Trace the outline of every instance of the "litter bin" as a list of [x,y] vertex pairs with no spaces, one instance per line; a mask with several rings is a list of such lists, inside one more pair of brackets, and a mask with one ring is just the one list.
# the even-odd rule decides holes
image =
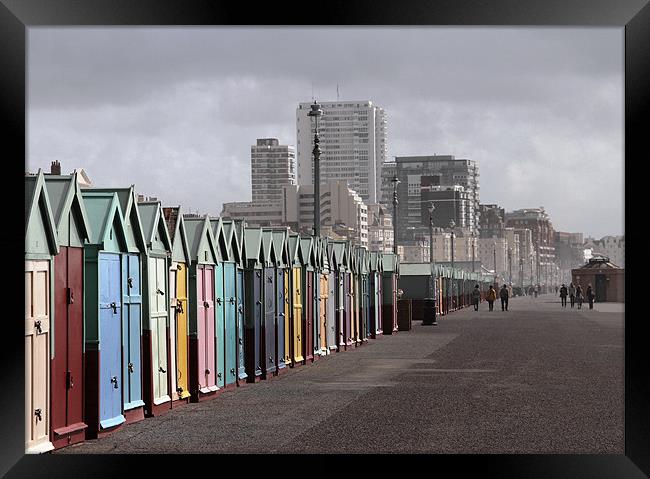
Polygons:
[[412,299],[399,299],[397,307],[397,311],[398,331],[407,331],[411,330],[412,324]]
[[434,298],[425,298],[424,301],[423,314],[423,318],[422,325],[437,325],[436,318],[436,312],[435,305],[436,303]]

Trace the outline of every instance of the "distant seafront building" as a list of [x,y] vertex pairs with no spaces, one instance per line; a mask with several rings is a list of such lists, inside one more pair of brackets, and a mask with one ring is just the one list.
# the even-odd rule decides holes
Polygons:
[[280,145],[278,139],[272,138],[265,138],[256,140],[256,145],[251,146],[251,165],[252,203],[279,202],[282,198],[281,192],[283,186],[296,184],[295,148],[290,145]]
[[[622,268],[625,268],[625,236],[615,236],[607,235],[598,240],[592,237],[587,237],[582,248],[589,251],[589,257],[596,255],[602,255],[608,257],[613,264]],[[586,258],[585,261],[589,259],[590,258]]]
[[[322,184],[328,181],[346,181],[349,187],[357,193],[366,203],[377,203],[380,198],[381,180],[381,167],[386,159],[387,151],[387,121],[385,111],[370,101],[349,101],[319,102],[324,113],[319,122],[319,132],[321,153],[320,166],[320,176]],[[298,185],[313,185],[313,158],[312,154],[314,130],[313,120],[308,116],[312,102],[301,102],[296,109]]]
[[423,236],[428,236],[428,202],[433,201],[436,208],[434,215],[434,226],[445,228],[449,227],[449,220],[454,219],[456,226],[470,233],[478,233],[479,217],[479,172],[475,160],[457,159],[452,155],[429,155],[396,157],[394,162],[384,163],[382,170],[382,204],[392,209],[393,191],[392,177],[396,175],[400,182],[397,187],[398,197],[397,220],[398,243],[403,244],[416,241]]
[[545,283],[550,277],[551,269],[555,262],[555,236],[553,227],[549,217],[543,207],[538,208],[529,208],[521,209],[505,213],[505,219],[506,227],[512,227],[516,230],[521,229],[529,229],[531,232],[531,240],[536,253],[537,266],[536,271],[537,275],[535,282]]

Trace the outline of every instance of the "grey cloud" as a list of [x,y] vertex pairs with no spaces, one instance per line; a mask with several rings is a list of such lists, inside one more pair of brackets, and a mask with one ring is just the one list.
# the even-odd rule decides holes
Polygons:
[[[28,39],[28,166],[48,168],[50,160],[61,159],[64,169],[84,166],[99,184],[116,186],[134,183],[144,193],[160,197],[168,204],[181,204],[216,214],[224,201],[250,200],[250,147],[258,137],[278,137],[283,144],[295,144],[295,109],[299,101],[310,101],[312,88],[317,99],[335,100],[337,82],[343,99],[371,99],[388,111],[390,155],[439,153],[478,160],[481,171],[481,200],[498,203],[508,208],[545,205],[557,228],[600,235],[622,233],[622,130],[623,72],[622,29],[564,28],[503,29],[427,28],[230,28],[148,29],[29,28]],[[587,211],[596,200],[601,204],[599,221],[577,211]]]

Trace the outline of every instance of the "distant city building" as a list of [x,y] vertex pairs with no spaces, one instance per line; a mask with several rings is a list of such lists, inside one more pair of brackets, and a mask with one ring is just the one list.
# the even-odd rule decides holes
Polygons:
[[582,249],[590,250],[589,256],[602,255],[609,258],[610,262],[621,268],[625,268],[625,236],[611,236],[607,235],[598,240],[591,237],[586,238]]
[[506,278],[515,285],[519,285],[521,281],[520,266],[519,260],[520,258],[520,244],[519,235],[513,227],[504,228],[504,234],[507,244],[507,259],[505,274],[506,272]]
[[[334,181],[345,181],[366,203],[375,203],[379,201],[381,182],[381,166],[387,158],[387,121],[385,111],[370,101],[337,101],[335,102],[319,102],[324,113],[319,122],[319,133],[321,153],[320,170],[321,182]],[[298,184],[302,186],[313,184],[313,148],[314,126],[312,118],[308,116],[312,102],[299,103],[296,111]]]
[[553,270],[555,263],[555,240],[553,227],[549,217],[542,206],[541,208],[533,208],[521,209],[506,213],[505,218],[506,226],[518,229],[525,228],[531,230],[531,239],[536,252],[537,260],[537,275],[535,279],[535,283],[546,284],[551,284]]
[[[507,277],[507,252],[508,244],[506,238],[502,237],[503,238],[478,238],[478,256],[484,267],[491,271],[495,271],[500,277]],[[496,272],[495,269],[495,257],[496,259]]]
[[505,210],[497,205],[495,204],[481,204],[479,207],[480,220],[479,221],[479,230],[481,238],[494,238],[492,237],[502,238],[504,233],[505,223]]
[[[326,235],[328,230],[334,232],[338,235],[352,240],[354,244],[368,247],[368,208],[361,198],[355,191],[348,187],[345,181],[329,181],[321,185],[320,191],[321,201],[321,234]],[[313,211],[314,203],[314,196],[313,185],[292,185],[283,188],[282,217],[282,224],[300,232],[313,233],[314,217]]]
[[380,251],[390,253],[393,251],[393,229],[392,216],[388,209],[379,204],[368,204],[368,247],[370,251]]
[[287,145],[280,145],[278,140],[274,138],[257,139],[256,145],[251,146],[252,203],[279,202],[282,198],[282,186],[297,184],[296,179],[295,150],[293,146]]
[[267,226],[283,226],[283,208],[281,202],[261,204],[250,202],[229,202],[223,204],[221,215],[223,218],[245,220],[248,226],[254,227]]
[[432,177],[422,176],[421,180],[420,195],[421,199],[420,208],[420,223],[428,226],[429,222],[429,208],[432,203],[435,207],[433,217],[434,226],[438,227],[447,228],[452,220],[458,228],[467,228],[467,211],[471,206],[471,199],[469,193],[465,191],[464,187],[459,185],[445,186],[431,184],[432,181],[438,181],[439,177]]
[[565,282],[570,281],[571,275],[571,270],[579,267],[587,261],[584,258],[584,242],[582,233],[573,233],[554,231],[556,263],[560,269],[561,278],[561,282]]
[[472,160],[458,159],[451,155],[434,155],[432,156],[419,156],[397,157],[394,163],[388,162],[383,165],[382,182],[384,189],[383,202],[388,207],[392,207],[392,194],[393,190],[392,177],[396,175],[400,182],[397,187],[398,197],[397,229],[398,235],[397,241],[401,244],[409,244],[428,234],[428,213],[425,213],[428,201],[437,199],[451,205],[451,210],[436,204],[436,210],[441,209],[440,215],[434,213],[434,226],[447,228],[452,210],[457,217],[453,220],[458,226],[472,232],[478,233],[479,205],[479,174],[476,162]]
[[523,268],[523,279],[524,285],[536,284],[537,261],[536,252],[532,239],[532,230],[525,228],[513,228],[514,232],[518,235],[519,241],[519,254],[521,262],[521,268]]

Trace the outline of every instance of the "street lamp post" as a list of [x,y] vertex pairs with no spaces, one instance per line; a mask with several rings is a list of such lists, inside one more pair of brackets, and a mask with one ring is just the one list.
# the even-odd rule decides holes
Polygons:
[[512,249],[510,248],[508,248],[508,254],[509,272],[509,283],[512,283]]
[[476,236],[474,232],[473,231],[471,235],[472,247],[472,271],[474,274],[475,270],[475,252],[476,240]]
[[452,281],[451,280],[452,287],[451,294],[452,292],[452,306],[455,306],[456,302],[455,279],[455,271],[454,267],[455,251],[455,247],[454,242],[455,236],[454,231],[455,223],[453,219],[452,219],[449,224],[451,232],[451,259]]
[[496,280],[497,270],[496,251],[496,242],[497,241],[493,242],[493,246],[494,264],[494,270],[495,278]]
[[398,203],[397,186],[400,182],[396,173],[391,180],[393,184],[393,232],[394,236],[393,241],[393,252],[396,256],[398,254],[397,243],[397,207]]
[[320,157],[321,151],[319,146],[318,123],[318,119],[324,114],[318,103],[315,101],[311,106],[311,110],[308,114],[308,116],[313,117],[315,126],[313,155],[314,159],[314,235],[316,238],[320,237]]
[[435,269],[433,247],[433,213],[435,209],[433,202],[431,202],[428,208],[429,214],[429,254],[430,270],[429,293],[429,297],[425,302],[424,318],[422,324],[425,325],[437,325],[435,303],[436,294],[435,281]]

